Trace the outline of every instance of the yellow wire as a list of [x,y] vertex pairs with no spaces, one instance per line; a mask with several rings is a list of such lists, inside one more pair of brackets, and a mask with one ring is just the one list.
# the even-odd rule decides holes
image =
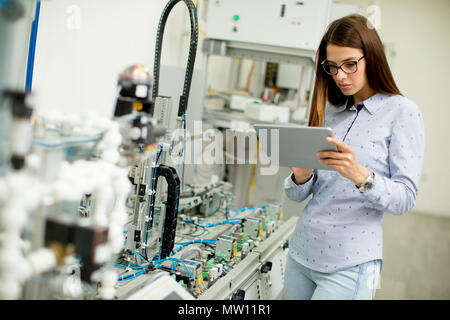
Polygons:
[[[199,28],[198,29],[199,33],[202,35],[206,35],[206,33],[202,30]],[[194,4],[194,5],[197,9],[199,1],[200,0],[196,0]]]
[[[255,184],[255,180],[256,164],[252,164],[251,175],[249,191],[249,197],[248,202],[246,206],[251,206],[253,203],[253,196]],[[256,152],[256,157],[258,157],[259,143],[258,144],[259,139],[257,137],[257,146],[255,154]]]

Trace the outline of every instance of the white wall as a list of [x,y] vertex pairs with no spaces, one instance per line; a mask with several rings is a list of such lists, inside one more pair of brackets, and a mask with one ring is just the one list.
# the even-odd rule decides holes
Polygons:
[[[64,111],[81,113],[91,110],[107,115],[112,114],[118,73],[131,64],[144,64],[153,73],[154,52],[158,22],[167,0],[53,0],[42,2],[36,54],[33,90],[38,96],[38,109],[56,109]],[[162,65],[177,65],[179,59],[184,17],[189,12],[181,2],[172,11],[167,23],[163,44]]]
[[378,31],[381,38],[395,53],[390,62],[394,77],[401,92],[407,97],[417,103],[424,117],[426,134],[426,151],[418,197],[414,211],[422,213],[450,217],[450,195],[449,191],[450,171],[448,167],[450,156],[450,150],[447,146],[450,138],[450,133],[448,129],[450,117],[450,111],[448,99],[448,91],[450,87],[450,39],[448,35],[450,28],[450,1],[446,0],[381,0],[377,1],[359,0],[341,0],[340,2],[360,5],[365,10],[371,5],[377,5],[380,9],[380,27]]
[[385,40],[394,42],[397,54],[395,76],[403,94],[416,102],[423,114],[426,132],[426,153],[416,210],[427,213],[450,216],[450,200],[448,187],[450,179],[450,171],[448,167],[450,152],[448,145],[450,134],[448,127],[450,116],[448,93],[450,86],[450,39],[448,35],[450,28],[450,1],[444,0],[421,1],[417,0],[382,1],[383,14],[382,19],[382,34]]

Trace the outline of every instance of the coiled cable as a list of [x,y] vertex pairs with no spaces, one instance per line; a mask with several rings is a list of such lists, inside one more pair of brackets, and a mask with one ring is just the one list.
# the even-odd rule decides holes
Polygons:
[[198,41],[198,21],[196,8],[194,4],[191,0],[170,0],[165,7],[160,19],[156,38],[154,68],[154,81],[152,95],[153,100],[155,100],[159,92],[159,86],[160,68],[162,44],[165,26],[169,15],[174,6],[179,2],[182,1],[186,4],[189,12],[191,29],[190,36],[190,45],[183,90],[179,103],[178,116],[181,117],[186,114],[187,110],[188,99],[193,73]]

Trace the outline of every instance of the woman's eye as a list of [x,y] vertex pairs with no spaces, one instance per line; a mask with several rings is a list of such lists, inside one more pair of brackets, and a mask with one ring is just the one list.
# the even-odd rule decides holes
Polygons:
[[347,69],[353,69],[356,65],[356,63],[352,62],[353,63],[348,63],[344,64],[344,65],[343,67]]

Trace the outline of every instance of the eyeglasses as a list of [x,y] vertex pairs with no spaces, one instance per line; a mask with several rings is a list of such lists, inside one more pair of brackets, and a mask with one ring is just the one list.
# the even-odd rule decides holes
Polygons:
[[321,64],[325,72],[330,75],[337,75],[339,69],[348,74],[355,73],[357,70],[357,64],[360,60],[364,58],[366,56],[362,56],[362,57],[355,61],[349,61],[344,63],[339,66],[332,64],[326,63],[325,59]]

